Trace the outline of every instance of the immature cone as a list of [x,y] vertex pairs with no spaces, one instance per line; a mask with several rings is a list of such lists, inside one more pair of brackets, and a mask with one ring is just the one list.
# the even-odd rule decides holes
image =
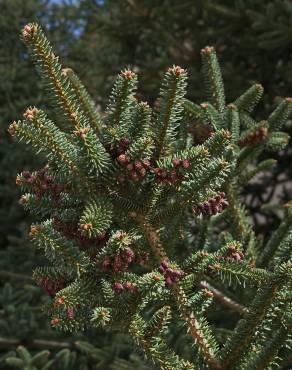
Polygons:
[[119,156],[117,160],[122,164],[128,163],[130,159],[127,155],[123,154],[119,155]]
[[172,163],[173,167],[171,170],[163,168],[160,168],[160,167],[152,169],[155,175],[155,181],[160,184],[160,183],[171,184],[175,184],[179,181],[181,181],[185,179],[185,175],[186,171],[190,166],[190,164],[189,160],[185,159],[176,158],[172,160]]
[[19,175],[18,177],[17,175],[16,180],[15,182],[17,186],[24,184],[23,183],[23,181]]
[[184,271],[177,269],[173,269],[169,267],[169,265],[168,261],[164,260],[160,263],[159,270],[164,276],[165,278],[165,283],[166,287],[171,287],[173,283],[178,281],[185,275]]
[[30,121],[33,120],[38,112],[38,109],[35,107],[31,107],[27,109],[23,115],[24,118]]
[[225,198],[225,194],[226,193],[220,192],[213,198],[211,198],[207,201],[203,203],[198,205],[196,209],[196,215],[201,215],[199,214],[211,216],[223,212],[223,210],[227,208],[229,204]]
[[42,229],[41,225],[32,225],[30,231],[29,236],[33,236],[39,233],[39,231],[40,233]]
[[28,203],[28,197],[24,195],[22,196],[21,197],[19,201],[19,204],[23,205]]
[[266,127],[261,127],[256,130],[248,134],[244,137],[239,140],[239,145],[242,146],[255,145],[260,143],[266,139],[268,135],[268,128]]
[[22,35],[24,39],[24,40],[28,40],[37,30],[37,25],[33,24],[29,24],[25,26],[24,27],[22,31]]
[[[61,278],[55,279],[48,277],[44,277],[40,279],[37,279],[37,285],[45,291],[48,295],[53,296],[59,291],[65,288],[66,284],[65,279]],[[58,297],[58,304],[64,304],[63,302],[64,298],[60,297],[59,299]]]
[[87,231],[92,229],[92,224],[90,223],[86,223],[88,224],[82,224],[80,225],[81,229]]
[[200,104],[201,108],[203,108],[205,110],[210,106],[206,103],[202,103]]
[[66,76],[70,76],[73,75],[74,72],[73,71],[71,68],[63,68],[62,71],[62,75]]
[[126,282],[124,285],[124,287],[125,289],[131,291],[132,293],[135,289],[136,291],[136,285],[134,283],[130,282]]
[[231,103],[230,105],[229,103],[227,107],[234,111],[238,110],[237,109],[237,106],[235,104]]
[[205,48],[201,49],[201,53],[204,54],[210,54],[214,51],[214,47],[206,46]]
[[135,255],[132,249],[128,247],[128,249],[127,247],[124,251],[124,255],[126,258],[128,262],[132,262],[133,258],[134,260]]
[[89,132],[89,128],[81,128],[81,129],[74,131],[74,133],[75,135],[80,137],[81,139],[85,139],[88,132]]
[[121,293],[124,289],[124,288],[123,284],[119,282],[115,282],[114,286],[114,290],[118,293]]
[[190,164],[188,160],[186,159],[182,161],[182,166],[185,170],[186,169],[190,167]]
[[55,318],[51,320],[51,324],[54,328],[54,326],[58,326],[60,324],[60,320],[57,318]]
[[[105,256],[105,257],[102,263],[102,268],[105,273],[111,269],[115,272],[117,272],[126,271],[131,263],[134,262],[135,254],[132,249],[128,247],[115,256]],[[122,240],[123,236],[124,238],[124,233],[117,233],[117,239]]]
[[134,167],[138,170],[142,169],[143,167],[143,165],[141,161],[137,160],[134,162]]
[[181,164],[181,159],[177,159],[179,158],[172,160],[172,164],[176,167],[179,167]]
[[105,272],[107,272],[109,269],[111,265],[111,261],[110,257],[106,256],[103,262],[102,263],[102,270]]
[[18,128],[17,122],[15,121],[11,124],[10,125],[8,129],[8,133],[12,136],[14,136]]
[[168,72],[176,76],[180,76],[184,74],[186,72],[185,69],[184,69],[179,66],[174,66],[170,68],[169,67]]
[[130,80],[134,79],[136,75],[135,72],[134,72],[130,70],[126,70],[121,72],[121,76],[125,77],[126,79]]
[[57,297],[55,301],[56,305],[61,305],[65,304],[65,296],[60,296],[62,297]]
[[123,240],[125,238],[126,234],[125,232],[119,231],[115,233],[115,239],[119,240]]
[[67,310],[67,315],[68,319],[72,320],[73,318],[74,320],[75,315],[75,311],[73,307],[69,307]]
[[150,165],[150,161],[146,159],[147,160],[143,160],[143,164],[145,168],[148,168]]
[[228,250],[227,255],[225,258],[226,260],[238,262],[243,260],[244,259],[244,255],[242,251],[240,251],[239,246],[235,244],[234,246],[233,244],[229,246]]
[[146,169],[145,168],[141,168],[139,171],[140,176],[143,177],[146,175]]
[[133,171],[130,173],[130,175],[133,181],[137,182],[139,180],[139,176],[137,172]]

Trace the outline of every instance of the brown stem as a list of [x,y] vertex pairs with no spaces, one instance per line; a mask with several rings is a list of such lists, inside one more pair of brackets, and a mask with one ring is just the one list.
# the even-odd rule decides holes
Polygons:
[[213,369],[223,369],[222,365],[218,359],[217,359],[215,354],[213,350],[210,346],[208,341],[205,338],[204,332],[203,332],[201,324],[195,316],[193,312],[189,312],[189,309],[187,305],[187,298],[183,290],[178,283],[172,284],[172,290],[176,299],[177,305],[180,311],[182,317],[185,321],[188,327],[188,331],[195,343],[197,343],[204,358],[208,365]]
[[[187,306],[187,299],[183,290],[179,283],[172,284],[172,291],[176,299],[178,309],[182,317],[185,321],[188,326],[189,332],[193,339],[195,343],[197,343],[203,356],[205,360],[212,369],[222,369],[222,365],[216,357],[214,352],[205,338],[203,331],[199,322],[195,316],[193,312],[190,312]],[[162,245],[158,234],[154,228],[144,216],[132,212],[131,217],[137,220],[141,227],[144,231],[156,257],[161,261],[164,260],[169,260],[165,251]]]
[[155,229],[143,215],[139,215],[135,213],[132,213],[131,216],[138,222],[140,226],[143,230],[144,231],[149,243],[152,248],[155,255],[159,261],[167,261],[169,260],[167,255],[162,245],[159,237]]
[[237,312],[241,314],[247,313],[248,309],[244,306],[233,300],[225,295],[217,289],[205,281],[201,281],[199,284],[200,287],[210,290],[213,294],[215,298],[216,298],[224,305],[232,310]]

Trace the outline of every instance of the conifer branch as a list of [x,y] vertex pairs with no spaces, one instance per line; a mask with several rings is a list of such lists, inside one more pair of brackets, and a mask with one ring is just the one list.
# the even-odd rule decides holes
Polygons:
[[[179,67],[171,67],[164,77],[155,116],[149,106],[136,98],[137,75],[131,70],[123,70],[116,80],[105,115],[97,115],[93,102],[78,78],[69,70],[63,69],[39,26],[33,23],[23,28],[23,38],[32,51],[33,57],[59,109],[72,124],[64,133],[37,108],[29,108],[24,115],[25,121],[12,123],[8,131],[19,140],[23,140],[46,155],[49,165],[35,172],[23,171],[17,176],[16,182],[24,193],[19,202],[42,221],[32,226],[30,234],[34,243],[43,250],[52,265],[35,269],[34,276],[38,284],[52,299],[44,306],[53,327],[66,331],[76,331],[92,327],[116,328],[131,335],[161,370],[177,370],[201,368],[234,370],[249,363],[259,369],[270,365],[278,350],[288,342],[279,324],[270,340],[265,331],[275,314],[281,325],[289,322],[287,310],[291,300],[289,292],[290,282],[291,207],[287,203],[284,221],[268,241],[261,242],[254,231],[245,207],[240,201],[240,187],[260,171],[272,167],[274,160],[258,163],[256,156],[266,149],[281,150],[287,143],[288,135],[279,130],[291,113],[291,99],[286,98],[266,121],[257,122],[250,114],[258,103],[263,91],[261,85],[255,85],[226,107],[222,76],[214,48],[202,49],[203,66],[210,100],[199,105],[186,100],[186,71]],[[213,297],[225,306],[243,316],[233,332],[222,327],[218,332],[220,342],[228,337],[221,352],[211,329],[214,322],[212,315],[205,316],[206,309],[214,310],[211,304]],[[180,316],[197,349],[192,354],[193,364],[181,359],[179,346],[169,347],[169,329],[180,328],[175,319]],[[217,277],[224,286],[241,285],[249,291],[236,295],[238,303],[208,282]],[[199,145],[189,135],[187,122],[194,119],[209,133]],[[244,299],[254,293],[255,286],[260,286],[250,306],[244,306]],[[258,352],[248,354],[253,341]],[[267,268],[253,267],[255,262],[259,265]],[[284,312],[279,320],[279,309]]]
[[52,153],[56,153],[60,160],[64,162],[69,168],[79,176],[82,177],[77,167],[71,159],[70,154],[74,153],[74,148],[67,140],[62,132],[50,121],[49,121],[44,113],[36,108],[32,108],[27,110],[24,115],[25,118],[38,129],[44,136],[46,140],[48,147],[52,152]]
[[239,322],[234,333],[227,342],[221,353],[222,361],[225,365],[227,369],[235,369],[236,365],[243,355],[252,341],[257,327],[266,314],[283,281],[283,277],[279,276],[274,276],[266,286],[260,288],[249,309],[249,310]]
[[98,113],[93,101],[87,92],[85,88],[78,77],[71,68],[65,68],[61,71],[63,75],[67,76],[73,88],[77,98],[79,99],[82,106],[83,113],[87,118],[90,125],[95,133],[98,134],[101,129],[101,119]]
[[160,262],[164,260],[168,261],[168,257],[162,245],[159,237],[155,229],[146,218],[142,215],[135,212],[130,213],[130,217],[136,220],[139,224],[139,225],[145,233],[145,234],[154,254],[156,257]]
[[150,339],[146,337],[143,334],[140,329],[138,322],[142,320],[137,317],[135,317],[131,324],[129,328],[129,332],[136,341],[139,346],[145,351],[146,355],[150,356],[155,364],[159,365],[162,370],[188,370],[186,369],[195,370],[194,366],[188,361],[184,361],[179,359],[177,355],[171,351],[163,340],[159,337],[154,337]]
[[292,208],[290,204],[288,204],[290,203],[286,204],[286,210],[285,215],[286,217],[281,223],[277,229],[273,234],[263,249],[261,254],[259,255],[258,260],[257,262],[258,266],[263,267],[267,265],[272,259],[277,250],[281,245],[281,243],[286,236],[291,230],[291,225],[292,213],[290,209]]
[[164,86],[162,88],[160,100],[160,105],[157,126],[158,124],[158,128],[156,150],[155,158],[159,159],[163,151],[167,134],[169,136],[173,134],[172,132],[175,128],[179,121],[179,115],[182,109],[182,99],[185,93],[185,89],[186,71],[178,66],[173,67],[169,69],[165,76]]
[[35,58],[36,62],[40,67],[45,79],[51,84],[56,92],[55,99],[57,99],[57,103],[64,109],[64,113],[75,129],[81,129],[81,124],[80,120],[82,119],[81,114],[78,110],[76,102],[76,98],[72,89],[66,76],[62,75],[62,67],[54,53],[50,44],[43,33],[39,25],[33,23],[25,26],[22,33],[25,42],[32,50],[35,54]]
[[[182,288],[178,283],[172,284],[172,291],[176,299],[177,306],[180,312],[183,319],[186,323],[190,334],[195,342],[198,346],[203,356],[206,361],[212,368],[217,369],[222,369],[220,362],[215,358],[214,348],[210,348],[210,340],[215,343],[215,339],[211,335],[208,328],[205,323],[203,330],[203,325],[198,321],[193,312],[189,312],[187,305],[187,300]],[[134,215],[134,217],[140,224],[143,228],[148,238],[149,243],[153,249],[157,257],[162,261],[167,261],[169,260],[165,251],[161,244],[160,239],[158,235],[153,226],[140,215]],[[208,335],[208,339],[205,338],[206,333]],[[216,348],[216,345],[212,346]]]
[[131,113],[130,111],[135,99],[134,95],[137,84],[137,75],[133,71],[129,70],[123,70],[119,75],[116,80],[115,84],[112,91],[107,109],[107,119],[106,117],[107,131],[108,135],[116,139],[120,139],[125,135],[126,135],[129,128],[129,120]]
[[236,194],[236,184],[232,184],[232,182],[227,184],[225,189],[226,195],[229,205],[227,212],[234,228],[234,236],[241,240],[246,241],[253,237],[253,232],[247,218],[247,213],[243,205],[239,202],[238,198],[238,194]]
[[279,350],[283,345],[287,339],[289,333],[288,328],[282,326],[272,334],[270,339],[269,338],[259,354],[257,354],[253,360],[249,365],[249,369],[261,370],[265,370],[269,365],[275,358]]
[[[187,326],[187,330],[197,345],[203,357],[208,365],[213,369],[223,369],[222,364],[216,356],[218,351],[217,346],[215,343],[215,338],[212,337],[210,330],[205,322],[200,322],[193,312],[190,312],[187,306],[187,298],[184,293],[182,288],[178,283],[173,284],[172,291],[176,300],[177,306],[179,310],[181,315]],[[210,342],[214,343],[211,347]]]
[[203,70],[205,78],[205,82],[211,102],[219,112],[223,112],[225,105],[225,96],[222,77],[216,54],[216,53],[213,47],[206,47],[201,50],[202,59],[203,65]]
[[239,303],[228,297],[219,290],[208,283],[209,282],[204,281],[199,282],[199,286],[205,289],[207,289],[211,291],[216,299],[221,303],[232,310],[241,314],[242,315],[248,312],[248,309],[244,306]]
[[233,104],[237,107],[239,111],[247,111],[245,112],[251,113],[254,109],[260,100],[263,94],[264,90],[262,85],[260,84],[256,84],[252,86],[238,98],[235,100]]

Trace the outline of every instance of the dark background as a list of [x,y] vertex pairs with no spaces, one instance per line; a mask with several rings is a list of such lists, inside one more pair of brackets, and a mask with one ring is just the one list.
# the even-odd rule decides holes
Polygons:
[[[73,68],[94,98],[98,109],[103,109],[114,78],[121,69],[129,66],[138,73],[140,81],[138,95],[152,104],[157,96],[160,78],[168,66],[176,64],[188,69],[189,75],[188,97],[198,103],[206,99],[203,91],[200,60],[200,49],[207,45],[215,46],[223,71],[227,97],[230,102],[253,83],[258,82],[265,87],[265,95],[256,113],[258,118],[263,119],[271,112],[279,96],[288,96],[292,94],[292,1],[274,0],[219,1],[203,0],[107,0],[54,1],[34,0],[0,0],[0,246],[0,369],[14,368],[21,357],[39,355],[40,360],[35,360],[35,369],[90,369],[150,369],[140,356],[132,351],[131,343],[122,335],[91,332],[75,335],[65,335],[52,330],[40,308],[47,297],[31,280],[32,270],[42,260],[25,236],[30,220],[18,204],[19,192],[15,185],[16,174],[25,169],[33,170],[41,166],[42,162],[34,158],[27,147],[13,144],[7,132],[8,125],[14,120],[20,119],[25,108],[32,105],[44,108],[55,118],[36,72],[20,39],[21,28],[28,22],[35,21],[41,24],[65,66]],[[252,214],[256,230],[265,237],[277,226],[280,219],[275,205],[271,211],[260,209],[261,202],[282,203],[291,198],[291,164],[292,160],[291,146],[276,155],[279,164],[272,173],[264,174],[245,189],[243,196]],[[285,130],[292,132],[290,121]],[[29,353],[24,352],[20,344],[26,347]]]

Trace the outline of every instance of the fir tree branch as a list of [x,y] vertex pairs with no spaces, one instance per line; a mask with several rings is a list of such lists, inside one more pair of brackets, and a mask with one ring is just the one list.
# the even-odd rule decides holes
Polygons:
[[101,128],[101,119],[98,113],[93,101],[82,84],[80,80],[73,70],[69,68],[64,68],[62,71],[63,74],[68,77],[69,81],[70,81],[76,95],[79,99],[82,106],[84,115],[87,117],[90,124],[95,133],[98,134]]
[[[188,330],[194,341],[198,346],[204,358],[211,368],[216,369],[222,369],[222,365],[215,356],[214,348],[216,348],[215,340],[212,336],[205,323],[204,327],[195,316],[193,312],[189,312],[189,308],[187,306],[187,299],[179,283],[172,284],[172,291],[176,299],[177,306],[182,317],[188,326]],[[156,256],[161,261],[168,261],[167,255],[160,241],[159,235],[151,224],[141,215],[135,214],[131,216],[136,219],[141,227],[144,231],[153,250]],[[214,343],[212,348],[210,345],[210,341]],[[208,339],[204,338],[207,331]]]
[[140,328],[143,324],[141,319],[137,314],[132,321],[130,325],[129,330],[130,335],[134,338],[139,346],[143,349],[145,353],[151,357],[154,363],[158,365],[163,370],[185,370],[189,369],[191,370],[195,370],[195,367],[188,361],[180,360],[178,356],[172,351],[160,337],[152,337],[151,339],[147,337],[141,332]]
[[250,224],[247,217],[247,212],[245,208],[240,204],[238,195],[236,189],[236,185],[232,182],[226,184],[225,189],[226,196],[229,206],[226,211],[233,226],[233,233],[234,237],[239,239],[245,242],[253,238],[254,237],[254,233],[251,228]]
[[225,365],[226,369],[234,369],[239,360],[240,360],[251,343],[253,339],[258,325],[266,314],[278,292],[282,282],[283,276],[274,276],[269,283],[262,288],[260,288],[251,305],[248,312],[244,316],[242,320],[240,320],[233,334],[226,343],[221,354],[222,361]]
[[291,220],[287,215],[287,219],[283,220],[278,228],[272,235],[259,257],[257,263],[258,266],[262,267],[267,266],[272,259],[273,257],[280,245],[282,240],[283,240],[291,228]]
[[158,139],[156,153],[157,151],[156,158],[160,158],[163,148],[164,140],[169,122],[171,114],[171,111],[173,107],[175,97],[176,89],[176,81],[174,81],[170,94],[170,95],[167,106],[162,125],[162,127],[159,138]]
[[83,177],[79,170],[70,157],[75,148],[68,141],[63,133],[52,122],[48,120],[44,112],[35,108],[31,110],[27,110],[25,114],[26,119],[37,128],[46,140],[48,147],[52,152],[52,153],[57,155],[61,161],[65,163],[72,172],[77,174],[78,176]]
[[158,121],[157,124],[159,129],[157,141],[156,146],[156,151],[155,158],[159,159],[163,151],[166,138],[167,135],[171,135],[171,131],[173,131],[178,121],[179,117],[180,110],[182,110],[183,105],[182,105],[185,92],[186,71],[178,66],[173,66],[175,67],[169,69],[165,76],[164,85],[161,91],[160,104],[161,105],[158,117]]
[[283,99],[276,109],[272,112],[268,118],[268,122],[270,130],[272,131],[276,131],[276,130],[281,128],[281,127],[286,121],[290,115],[292,110],[292,99],[288,97]]
[[146,218],[142,215],[135,212],[130,213],[130,217],[136,220],[144,232],[152,249],[154,254],[159,261],[166,260],[167,262],[168,258],[168,257],[162,245],[159,237],[155,229]]
[[[199,106],[184,100],[186,89],[186,71],[179,67],[169,68],[163,81],[156,114],[144,103],[139,103],[136,96],[137,75],[129,70],[123,70],[116,80],[105,117],[100,120],[85,89],[78,79],[63,70],[48,41],[37,24],[29,24],[23,28],[23,38],[32,50],[34,59],[60,111],[71,122],[70,132],[63,132],[35,108],[27,109],[24,122],[11,124],[9,132],[47,155],[50,168],[38,172],[23,171],[17,178],[17,183],[25,193],[20,200],[22,206],[41,217],[41,223],[32,226],[30,235],[37,246],[44,249],[44,253],[54,266],[40,268],[35,273],[38,282],[53,299],[46,304],[45,310],[51,318],[51,325],[62,330],[77,331],[91,326],[106,325],[129,333],[161,369],[168,370],[192,369],[196,366],[204,368],[232,370],[255,360],[255,366],[269,366],[284,336],[278,337],[277,326],[271,343],[266,340],[266,331],[272,328],[269,324],[291,297],[288,290],[291,266],[288,261],[290,238],[285,238],[289,228],[282,225],[268,243],[260,258],[271,261],[270,270],[254,268],[250,262],[243,260],[242,246],[246,245],[247,255],[255,260],[257,241],[245,207],[241,204],[238,186],[240,176],[253,159],[266,148],[278,149],[286,145],[288,135],[278,131],[269,135],[268,126],[277,131],[290,114],[292,108],[291,99],[286,99],[267,121],[257,122],[248,115],[258,102],[263,90],[260,85],[253,86],[232,104],[226,107],[223,81],[215,50],[209,46],[202,50],[203,65],[210,101]],[[214,297],[224,305],[243,316],[233,331],[222,328],[219,334],[221,339],[228,338],[221,352],[204,313]],[[195,365],[181,360],[177,352],[170,349],[165,335],[169,335],[169,321],[178,327],[183,322],[196,348],[193,354]],[[208,283],[215,276],[221,276],[222,282],[261,286],[248,309]],[[201,146],[191,138],[186,125],[195,117],[206,130]],[[290,322],[290,315],[284,310],[282,324]],[[290,223],[292,215],[289,209],[284,222]],[[248,354],[253,343],[257,351]],[[96,135],[104,127],[101,139]],[[270,167],[270,162],[256,168]],[[226,188],[227,200],[221,190]],[[245,299],[253,292],[241,295]],[[255,173],[248,172],[245,179]],[[204,227],[204,217],[209,220]],[[152,316],[147,322],[142,318]],[[172,322],[179,316],[179,323]]]
[[123,70],[118,76],[116,80],[110,96],[109,103],[107,109],[107,116],[105,122],[107,126],[107,133],[111,139],[117,140],[122,138],[120,137],[127,135],[129,127],[129,122],[131,113],[131,109],[135,101],[135,97],[134,95],[137,85],[137,75],[133,71],[129,70]]
[[[176,299],[177,306],[179,310],[182,317],[187,325],[187,330],[196,344],[197,344],[202,355],[206,362],[210,367],[212,369],[223,369],[221,362],[216,358],[217,347],[209,329],[206,325],[206,323],[204,328],[202,323],[196,318],[194,313],[189,311],[187,304],[187,298],[181,286],[176,282],[172,287],[172,291]],[[210,344],[210,341],[214,343],[212,347]]]
[[201,53],[203,65],[203,71],[205,78],[205,83],[208,93],[210,99],[212,103],[219,112],[223,112],[225,107],[225,95],[222,76],[214,47],[206,47],[200,51]]
[[252,111],[256,106],[260,100],[263,94],[264,90],[262,85],[260,84],[256,84],[252,86],[238,98],[235,100],[233,104],[237,107],[239,111],[252,112]]
[[273,333],[271,338],[267,340],[267,342],[261,350],[259,354],[257,354],[253,360],[249,365],[249,369],[259,370],[263,370],[267,369],[269,365],[275,358],[279,350],[283,345],[287,339],[289,333],[288,328],[282,327]]
[[237,312],[241,314],[247,313],[248,309],[244,306],[239,303],[228,297],[216,288],[212,286],[207,282],[202,280],[199,284],[200,287],[210,290],[213,294],[216,299],[224,305],[232,310]]
[[52,51],[52,47],[38,24],[29,24],[23,28],[23,39],[35,54],[36,64],[40,65],[44,78],[47,79],[50,84],[52,84],[56,93],[55,98],[57,102],[64,110],[68,119],[76,130],[81,128],[80,119],[82,118],[76,103],[76,98],[72,89],[66,76],[62,75],[61,71],[62,67],[57,58]]

